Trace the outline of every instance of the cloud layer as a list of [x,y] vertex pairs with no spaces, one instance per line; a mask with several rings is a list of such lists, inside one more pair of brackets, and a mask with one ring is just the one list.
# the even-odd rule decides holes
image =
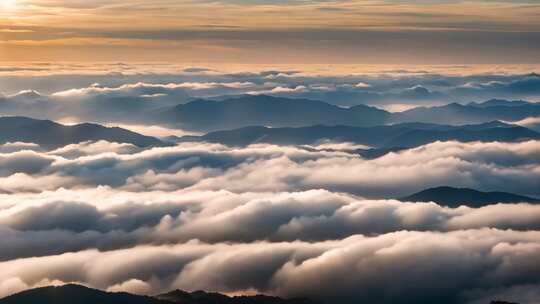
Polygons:
[[389,198],[405,195],[432,186],[445,185],[471,187],[483,190],[499,190],[539,196],[540,141],[518,143],[438,142],[368,160],[335,146],[330,152],[325,144],[308,148],[264,145],[235,148],[215,144],[185,143],[170,147],[141,149],[130,145],[101,142],[86,142],[46,152],[34,144],[12,143],[0,146],[0,274],[0,297],[37,286],[76,282],[103,289],[153,294],[176,288],[191,290],[202,289],[236,294],[258,292],[287,297],[309,297],[329,302],[352,303],[364,302],[397,303],[444,301],[448,303],[477,303],[499,297],[531,304],[538,294],[540,255],[540,206],[524,203],[491,205],[479,208],[450,208],[431,203],[400,202]]
[[[226,191],[184,191],[164,192],[158,191],[137,193],[101,188],[75,191],[65,190],[29,195],[11,195],[11,206],[4,207],[0,212],[0,224],[3,228],[0,234],[5,241],[1,247],[0,261],[18,257],[41,256],[94,248],[105,251],[145,244],[174,244],[197,240],[207,243],[235,242],[248,243],[261,241],[288,242],[296,240],[317,241],[341,239],[355,234],[376,235],[405,230],[441,232],[483,228],[508,229],[523,231],[540,229],[540,206],[524,204],[497,204],[475,209],[463,206],[455,209],[440,206],[433,203],[403,203],[393,200],[368,200],[347,194],[318,190],[300,192],[250,193],[237,194]],[[207,227],[221,227],[216,230]]]
[[193,290],[203,289],[230,292],[256,290],[288,297],[309,296],[344,303],[351,303],[376,301],[380,303],[407,303],[411,299],[428,302],[443,299],[444,303],[466,302],[484,297],[493,290],[509,294],[521,289],[533,290],[538,282],[540,239],[538,232],[522,232],[481,229],[446,233],[422,232],[399,232],[370,237],[358,235],[335,241],[321,242],[308,242],[232,244],[206,244],[193,242],[171,246],[144,246],[108,252],[92,250],[45,257],[22,259],[0,263],[2,269],[0,294],[53,281],[75,281],[106,289],[150,290],[156,292],[174,288]]
[[[147,190],[174,190],[183,188],[193,190],[225,190],[236,192],[290,191],[312,189],[323,189],[346,192],[369,197],[394,197],[409,194],[425,188],[441,185],[468,187],[488,191],[498,190],[539,196],[539,169],[540,144],[537,140],[515,143],[480,143],[438,142],[368,160],[349,152],[305,149],[298,147],[263,145],[253,145],[241,150],[216,144],[186,143],[177,146],[142,150],[119,144],[108,146],[101,143],[74,145],[50,152],[23,150],[0,154],[0,181],[0,190],[4,192],[54,190],[63,187],[90,187],[102,185],[138,191]],[[43,183],[44,179],[49,179],[48,183]]]
[[34,64],[0,65],[0,93],[0,108],[4,114],[30,115],[53,118],[74,118],[95,120],[111,114],[98,109],[105,106],[121,113],[146,110],[184,103],[195,98],[220,98],[225,95],[254,94],[267,94],[284,97],[317,99],[334,104],[347,106],[365,104],[393,110],[398,110],[420,105],[438,105],[454,102],[465,103],[483,101],[494,98],[519,99],[538,101],[540,76],[529,72],[537,70],[539,66],[502,66],[497,68],[490,66],[402,66],[335,65],[331,66],[271,65],[225,67],[217,65],[194,67],[182,65],[138,64]]

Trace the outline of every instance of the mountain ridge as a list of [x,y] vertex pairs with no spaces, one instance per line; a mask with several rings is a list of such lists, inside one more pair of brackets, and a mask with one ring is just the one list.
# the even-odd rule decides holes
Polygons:
[[147,136],[117,127],[106,127],[98,124],[84,123],[71,126],[64,125],[50,120],[42,120],[19,116],[6,116],[0,118],[0,144],[11,142],[24,142],[35,143],[47,149],[51,149],[56,148],[70,144],[74,144],[86,141],[91,141],[106,140],[112,142],[129,143],[139,147],[160,146],[165,145],[165,143],[154,137]]
[[66,304],[315,304],[320,303],[315,301],[303,298],[295,299],[284,299],[276,297],[262,295],[248,296],[240,296],[230,297],[222,294],[202,291],[188,292],[180,290],[175,290],[167,293],[154,296],[148,296],[131,294],[126,292],[109,292],[91,288],[82,285],[74,284],[68,284],[60,286],[52,286],[42,287],[26,290],[0,299],[0,304]]
[[211,132],[201,136],[188,136],[180,137],[177,141],[203,141],[224,144],[234,146],[244,146],[255,143],[299,145],[312,145],[325,140],[341,142],[348,142],[365,145],[375,148],[405,148],[418,146],[436,141],[442,141],[455,140],[467,142],[474,141],[517,141],[527,139],[540,139],[540,133],[520,126],[508,124],[496,121],[482,124],[457,126],[418,123],[406,123],[386,126],[362,127],[339,125],[330,126],[326,125],[318,125],[302,127],[296,127],[273,128],[261,126],[250,126],[237,129]]
[[[174,290],[170,292],[153,296],[137,295],[125,292],[109,292],[91,288],[82,285],[74,284],[67,284],[59,286],[48,286],[25,290],[0,299],[0,304],[320,304],[320,302],[304,298],[288,299],[284,299],[277,297],[263,295],[245,296],[236,296],[232,297],[217,293],[200,291],[190,292],[179,290]],[[518,304],[494,299],[490,304]]]
[[457,188],[446,186],[441,186],[439,187],[429,188],[404,197],[398,198],[398,200],[406,202],[433,202],[455,208],[464,205],[471,207],[480,207],[495,203],[525,203],[540,204],[540,199],[520,195],[506,192],[495,191],[493,192],[485,192],[467,188]]
[[196,130],[206,132],[233,129],[256,125],[260,125],[272,127],[299,127],[313,125],[342,125],[367,127],[395,123],[422,122],[454,125],[483,123],[495,120],[516,121],[533,116],[540,116],[540,104],[523,101],[489,100],[481,103],[471,103],[467,104],[451,103],[443,106],[419,107],[400,112],[390,112],[376,107],[364,105],[358,105],[347,108],[338,106],[322,101],[307,99],[299,99],[261,95],[243,95],[231,98],[209,99],[196,99],[189,102],[171,107],[162,108],[150,115],[152,120],[157,123],[178,127],[189,130]]
[[169,108],[163,109],[156,113],[157,121],[172,124],[189,130],[193,129],[209,131],[232,129],[249,125],[261,125],[277,127],[304,126],[324,123],[331,124],[370,125],[388,121],[391,114],[386,111],[373,107],[362,105],[349,108],[345,108],[314,100],[283,98],[261,95],[255,96],[246,96],[218,101],[205,99],[199,99]]

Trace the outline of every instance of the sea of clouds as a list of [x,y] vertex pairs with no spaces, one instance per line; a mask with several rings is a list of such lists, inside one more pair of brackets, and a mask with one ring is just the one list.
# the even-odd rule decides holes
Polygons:
[[[165,147],[141,148],[128,144],[100,141],[74,144],[49,151],[33,143],[14,142],[0,145],[0,298],[36,286],[74,282],[106,290],[154,294],[174,289],[218,291],[231,294],[262,293],[286,297],[308,297],[332,303],[486,303],[495,298],[529,304],[540,299],[540,205],[523,203],[451,208],[432,203],[399,202],[396,198],[441,185],[489,191],[506,191],[540,198],[540,141],[503,142],[437,142],[367,160],[352,152],[348,143],[326,143],[310,147],[281,146],[258,144],[240,148],[208,143],[186,143]],[[493,98],[539,100],[540,77],[528,67],[508,67],[472,72],[469,66],[373,69],[366,67],[319,67],[310,70],[278,67],[256,70],[242,66],[232,71],[215,68],[184,67],[175,65],[83,64],[57,64],[35,63],[0,66],[0,112],[4,115],[19,115],[60,120],[64,122],[97,121],[119,125],[118,120],[138,111],[149,111],[202,98],[220,99],[224,95],[257,94],[317,99],[344,106],[367,104],[398,111],[415,106],[477,101]],[[134,121],[130,128],[153,136],[181,135],[185,132]],[[522,120],[521,125],[538,125],[536,116]]]
[[[15,113],[24,111],[39,116],[48,103],[61,104],[59,110],[82,101],[111,102],[120,99],[130,99],[132,105],[143,103],[155,104],[159,106],[184,103],[196,98],[219,98],[224,95],[263,94],[283,97],[316,99],[342,106],[365,104],[398,111],[417,106],[439,105],[454,102],[484,101],[492,98],[523,99],[535,102],[540,100],[540,76],[529,71],[538,69],[535,65],[498,66],[385,66],[348,65],[282,66],[247,66],[229,67],[215,66],[189,67],[172,64],[89,64],[79,63],[65,64],[33,63],[0,66],[0,103],[16,99],[22,108],[1,108],[4,114],[7,109]],[[77,106],[70,109],[77,114],[95,119],[106,112]],[[71,113],[53,113],[48,114],[75,114]]]
[[259,292],[286,297],[309,297],[335,303],[375,302],[380,303],[439,302],[459,302],[482,303],[497,297],[528,303],[538,298],[540,263],[540,206],[524,203],[491,205],[479,208],[466,207],[450,208],[431,203],[400,202],[394,199],[429,187],[442,185],[504,191],[540,196],[540,141],[529,141],[516,143],[438,142],[368,160],[348,151],[259,144],[241,148],[202,143],[185,143],[170,147],[140,148],[129,145],[101,141],[76,144],[49,151],[34,144],[10,143],[0,147],[0,297],[32,287],[65,282],[77,282],[101,289],[153,294],[177,288],[188,290],[202,289],[234,294]]

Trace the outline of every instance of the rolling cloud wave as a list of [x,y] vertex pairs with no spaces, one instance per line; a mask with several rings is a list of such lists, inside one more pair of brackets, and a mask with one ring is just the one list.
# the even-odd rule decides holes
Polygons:
[[525,203],[495,204],[478,208],[465,207],[451,208],[431,203],[413,203],[384,199],[417,191],[422,187],[443,184],[489,190],[494,188],[537,196],[538,183],[539,141],[516,143],[438,142],[368,160],[342,150],[263,145],[234,148],[216,144],[186,143],[171,147],[139,148],[130,145],[86,142],[46,152],[33,144],[16,143],[0,146],[1,177],[0,244],[0,297],[32,287],[63,282],[78,282],[98,288],[152,294],[175,288],[190,290],[202,289],[233,293],[253,290],[286,297],[305,296],[346,303],[376,299],[382,303],[406,303],[409,298],[426,301],[445,298],[448,303],[481,301],[496,294],[525,302],[537,289],[540,246],[540,206]]

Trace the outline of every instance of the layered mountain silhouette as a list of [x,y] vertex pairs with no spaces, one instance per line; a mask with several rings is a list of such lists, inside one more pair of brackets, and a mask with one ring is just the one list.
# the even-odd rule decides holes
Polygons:
[[245,296],[231,297],[217,293],[209,293],[201,291],[190,293],[178,290],[152,297],[146,296],[135,295],[123,292],[107,292],[78,285],[72,284],[55,287],[45,287],[28,290],[0,299],[0,304],[90,304],[314,304],[319,303],[314,301],[306,299],[292,299],[288,300],[274,297],[260,295],[254,296]]
[[470,103],[466,105],[454,103],[443,106],[431,107],[419,107],[403,112],[393,113],[373,107],[362,105],[346,108],[333,105],[324,102],[305,99],[294,99],[261,95],[244,95],[231,98],[222,98],[218,100],[211,100],[199,99],[183,104],[168,108],[163,108],[148,115],[157,123],[172,125],[185,129],[204,131],[212,131],[238,128],[256,125],[272,127],[296,127],[316,125],[376,126],[392,123],[415,122],[447,124],[455,125],[484,123],[495,120],[515,121],[534,116],[540,116],[540,104],[519,101],[491,100],[481,103]]
[[319,101],[303,99],[291,99],[260,95],[256,96],[244,96],[218,101],[200,99],[184,104],[179,105],[172,108],[164,109],[156,113],[157,121],[175,125],[185,129],[212,131],[216,130],[231,129],[254,125],[259,125],[277,127],[294,127],[321,124],[332,125],[338,125],[367,126],[387,123],[392,115],[388,112],[372,107],[361,105],[349,108],[344,108]]
[[430,188],[405,197],[399,198],[400,201],[415,202],[434,202],[438,204],[453,207],[459,207],[460,205],[464,205],[472,207],[480,207],[496,203],[531,203],[536,204],[540,203],[540,199],[504,192],[483,192],[466,188],[457,188],[442,186],[443,187]]
[[540,115],[540,104],[518,101],[490,100],[485,102],[464,105],[457,103],[452,103],[444,106],[430,107],[418,107],[403,112],[393,113],[391,120],[394,122],[418,122],[448,124],[464,124],[481,123],[494,120],[517,121],[529,117]]
[[[540,139],[540,133],[524,127],[505,123],[498,121],[493,121],[487,123],[457,126],[422,123],[405,123],[390,125],[367,127],[336,125],[318,125],[302,127],[285,127],[277,128],[258,126],[252,126],[229,130],[210,132],[202,136],[186,136],[179,138],[169,138],[169,141],[200,141],[218,143],[234,146],[244,146],[256,143],[265,143],[283,145],[315,145],[324,141],[337,142],[349,142],[373,147],[370,149],[359,149],[355,151],[368,158],[376,157],[389,152],[418,146],[437,141],[443,141],[454,140],[463,142],[478,141],[488,142],[493,141],[509,142]],[[12,116],[14,117],[0,117],[0,144],[11,142],[30,142],[38,144],[44,148],[49,149],[79,142],[103,140],[113,142],[128,143],[141,147],[166,145],[166,143],[156,138],[140,134],[124,129],[116,127],[107,127],[97,124],[86,123],[70,126],[61,124],[48,120],[41,120],[24,117]]]
[[128,130],[116,127],[106,127],[96,124],[87,123],[70,126],[64,125],[48,120],[40,120],[23,117],[0,117],[0,144],[11,142],[29,142],[38,144],[42,147],[48,149],[86,141],[92,141],[105,140],[110,142],[129,143],[140,147],[157,146],[165,144],[156,138],[142,135]]
[[414,147],[437,141],[455,140],[464,142],[477,141],[499,141],[508,142],[531,139],[540,139],[540,133],[523,127],[494,121],[488,123],[473,125],[456,126],[418,123],[408,123],[385,126],[369,127],[337,126],[326,126],[322,125],[293,128],[274,128],[258,126],[241,128],[232,130],[211,132],[202,136],[186,136],[179,139],[181,141],[203,141],[224,144],[234,146],[244,146],[256,143],[266,143],[284,145],[313,145],[322,141],[343,142],[348,142],[365,145],[378,149],[390,149]]
[[[147,296],[136,295],[124,292],[106,292],[74,284],[69,284],[61,286],[53,286],[37,288],[25,291],[0,299],[0,304],[318,304],[319,302],[303,298],[295,299],[285,299],[274,297],[261,295],[251,296],[239,296],[231,297],[217,293],[210,293],[202,291],[197,291],[191,293],[179,290],[151,297]],[[489,302],[492,304],[518,304],[498,300]]]
[[186,304],[314,304],[318,302],[303,298],[293,299],[283,299],[281,298],[263,295],[247,296],[239,296],[231,297],[217,293],[211,293],[202,291],[198,291],[190,293],[180,290],[176,290],[169,293],[156,296],[156,298],[169,301],[173,303]]
[[43,287],[24,291],[8,297],[0,299],[0,304],[59,304],[148,304],[170,304],[175,302],[171,302],[150,297],[135,295],[123,292],[117,293],[106,292],[89,288],[80,285],[68,284],[70,285]]
[[[189,98],[180,94],[174,98],[158,98],[139,96],[98,96],[88,100],[71,100],[67,97],[56,100],[32,91],[24,91],[19,94],[7,97],[0,96],[0,114],[53,119],[70,116],[85,120],[111,122],[150,123],[173,126],[188,130],[208,132],[220,130],[233,129],[256,125],[275,127],[298,127],[316,125],[372,126],[410,122],[416,122],[458,125],[483,123],[495,120],[516,121],[526,118],[540,116],[540,103],[532,103],[520,100],[512,101],[500,99],[494,99],[483,102],[473,102],[466,104],[452,103],[444,106],[420,107],[401,112],[393,113],[371,106],[359,105],[346,108],[317,100],[255,95],[220,96],[213,99],[197,99],[186,102]],[[159,93],[159,90],[145,88],[141,93]]]
[[476,102],[472,102],[466,105],[471,106],[473,106],[483,108],[495,106],[507,106],[512,107],[517,106],[521,106],[529,104],[527,101],[519,100],[511,100],[513,101],[502,99],[492,99],[487,101],[478,103]]

